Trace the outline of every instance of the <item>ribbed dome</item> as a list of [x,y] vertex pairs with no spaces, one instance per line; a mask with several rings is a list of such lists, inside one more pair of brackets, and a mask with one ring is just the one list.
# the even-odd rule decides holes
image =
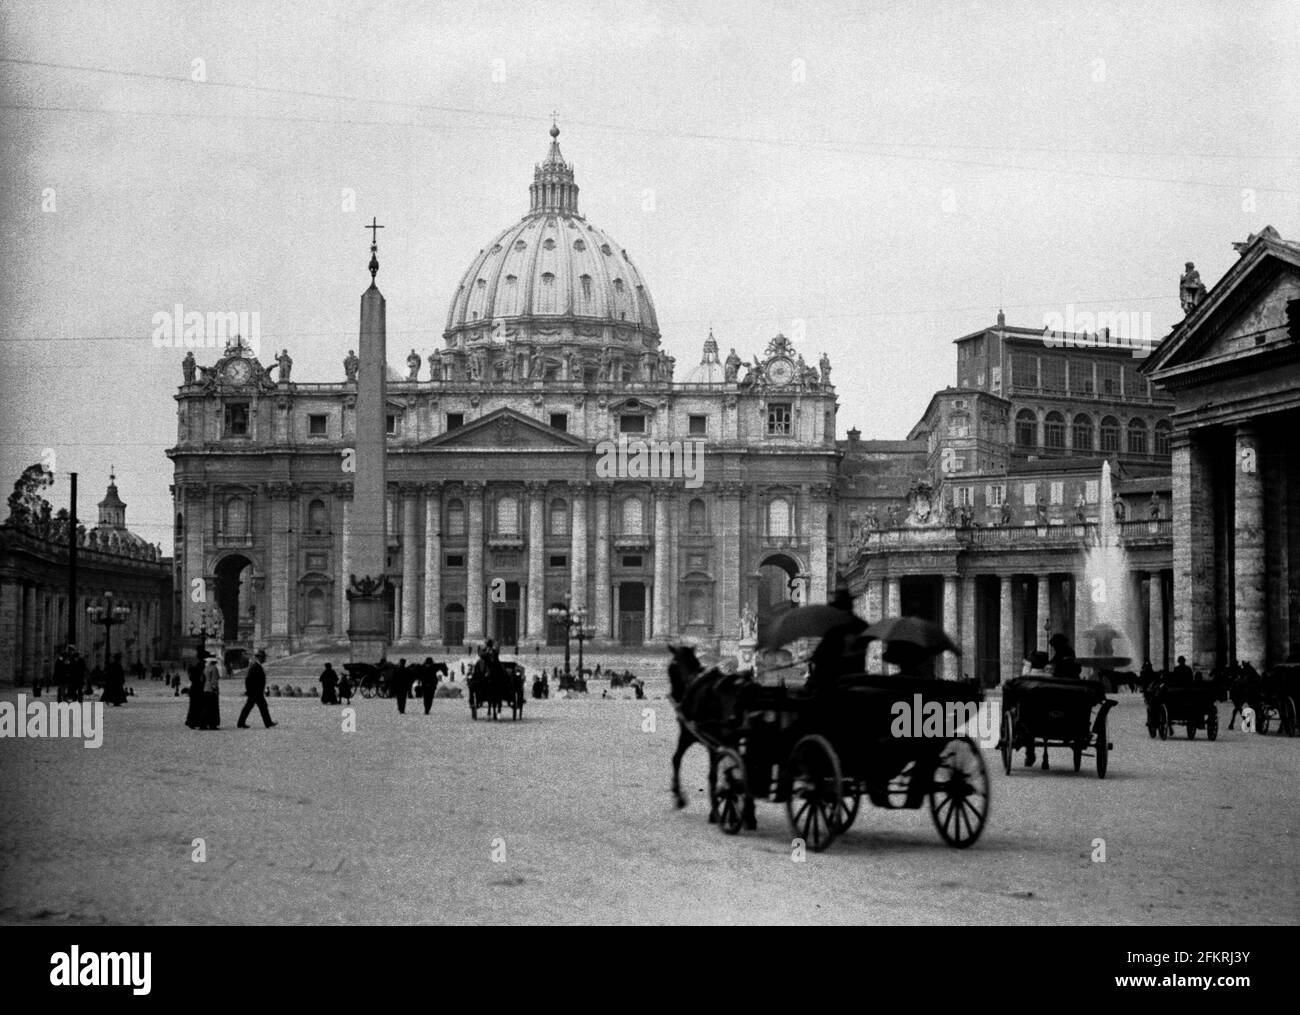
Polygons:
[[640,274],[618,242],[579,215],[572,167],[562,160],[554,126],[547,160],[536,167],[529,214],[497,235],[471,262],[452,301],[445,338],[451,347],[462,333],[467,341],[489,336],[499,340],[581,341],[587,344],[634,340],[636,345],[657,349],[659,336],[653,302]]

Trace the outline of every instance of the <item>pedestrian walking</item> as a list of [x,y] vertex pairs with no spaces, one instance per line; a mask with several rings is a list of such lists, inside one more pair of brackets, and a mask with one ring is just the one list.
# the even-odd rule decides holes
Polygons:
[[402,658],[391,676],[393,691],[395,695],[399,714],[404,714],[407,698],[410,692],[412,677],[412,672],[407,666],[406,660]]
[[199,696],[202,701],[200,728],[213,730],[220,729],[219,696],[219,688],[221,676],[221,667],[216,658],[209,656],[203,670],[203,688]]
[[321,704],[339,704],[335,689],[339,683],[339,676],[328,661],[318,680],[322,685]]
[[114,654],[104,675],[104,689],[100,700],[113,704],[116,707],[126,702],[125,684],[126,674],[121,662],[121,654]]
[[346,669],[340,677],[338,687],[338,695],[340,702],[345,703],[350,705],[351,698],[353,694],[352,684]]
[[431,657],[426,657],[423,666],[421,676],[421,688],[425,714],[429,715],[434,698],[439,677],[434,668],[434,663]]
[[259,649],[249,667],[245,680],[246,695],[247,699],[236,724],[240,728],[248,729],[247,720],[253,708],[257,706],[266,729],[278,725],[271,720],[267,703],[265,698],[266,676],[262,663],[266,657],[265,650]]

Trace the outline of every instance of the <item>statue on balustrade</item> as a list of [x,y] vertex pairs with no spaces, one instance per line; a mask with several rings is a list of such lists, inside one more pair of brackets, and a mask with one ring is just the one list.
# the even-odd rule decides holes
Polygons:
[[724,365],[724,380],[729,383],[733,383],[737,380],[740,367],[742,361],[732,347]]
[[187,385],[195,383],[196,367],[196,361],[192,350],[187,352],[182,362],[184,382]]
[[408,381],[414,381],[418,380],[418,375],[422,360],[415,350],[411,349],[406,361],[408,368]]
[[1158,492],[1153,491],[1151,496],[1149,512],[1150,519],[1154,521],[1160,520],[1162,513],[1160,498]]
[[354,350],[350,350],[344,361],[345,377],[348,382],[355,382],[357,379],[359,364],[359,359]]

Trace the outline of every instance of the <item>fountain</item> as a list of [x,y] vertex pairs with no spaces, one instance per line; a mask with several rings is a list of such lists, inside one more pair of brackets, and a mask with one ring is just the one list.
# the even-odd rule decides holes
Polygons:
[[[1135,621],[1136,603],[1132,601],[1127,552],[1120,535],[1114,514],[1110,464],[1107,460],[1102,467],[1099,520],[1095,543],[1084,549],[1084,578],[1076,608],[1084,610],[1089,624],[1086,633],[1093,641],[1090,655],[1079,655],[1077,661],[1083,667],[1098,670],[1116,670],[1128,667],[1140,643],[1133,634],[1141,629]],[[1119,654],[1126,649],[1129,655]],[[1117,640],[1123,648],[1116,648]]]

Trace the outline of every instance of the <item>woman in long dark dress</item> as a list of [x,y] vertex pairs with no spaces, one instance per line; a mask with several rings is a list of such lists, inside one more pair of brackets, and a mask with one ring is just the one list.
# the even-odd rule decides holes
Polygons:
[[203,662],[199,660],[189,668],[190,685],[188,689],[189,700],[185,725],[191,729],[197,729],[201,727],[203,718],[203,689],[204,685]]
[[204,685],[200,698],[203,703],[201,728],[215,730],[220,728],[219,699],[220,665],[215,658],[209,658],[205,664],[204,673]]
[[323,672],[318,679],[322,686],[321,704],[339,704],[335,689],[339,681],[338,675],[330,663],[326,663]]

